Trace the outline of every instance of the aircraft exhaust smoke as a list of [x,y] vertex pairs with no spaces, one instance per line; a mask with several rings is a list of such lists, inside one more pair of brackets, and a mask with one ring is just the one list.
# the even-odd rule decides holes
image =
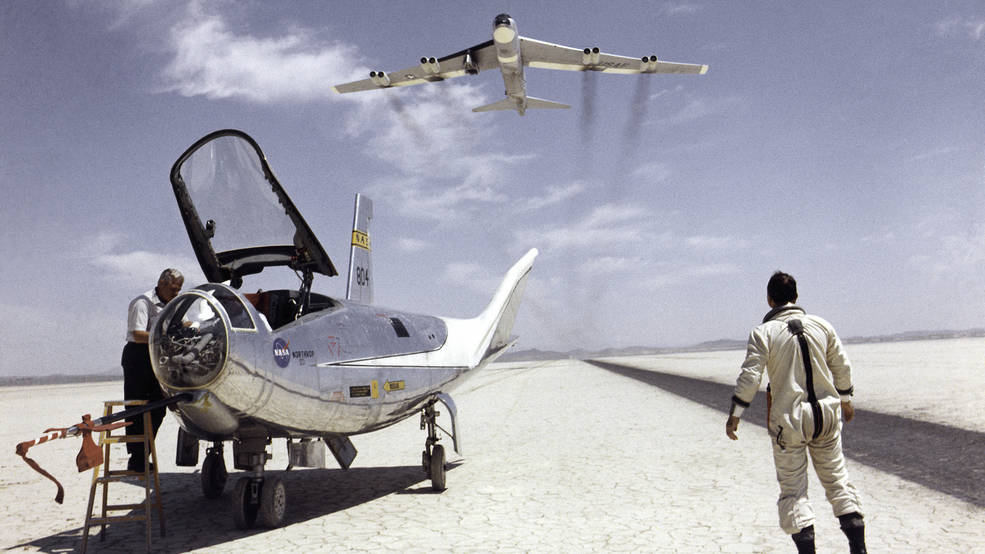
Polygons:
[[420,145],[429,144],[430,140],[424,130],[413,118],[405,108],[403,101],[396,95],[388,95],[387,100],[397,119],[400,123],[413,137],[416,143]]
[[597,76],[596,72],[586,70],[583,74],[582,91],[583,95],[581,121],[581,133],[582,143],[585,145],[591,144],[594,132],[596,90]]
[[623,141],[627,155],[631,155],[635,153],[639,146],[641,128],[647,117],[647,113],[650,85],[651,79],[640,77],[637,81],[633,99],[630,105],[629,115],[624,132]]

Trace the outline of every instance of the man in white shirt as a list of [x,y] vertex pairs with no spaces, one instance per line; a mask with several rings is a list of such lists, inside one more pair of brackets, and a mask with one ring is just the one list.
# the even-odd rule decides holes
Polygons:
[[850,363],[834,328],[822,318],[808,314],[794,303],[797,299],[796,281],[788,274],[777,271],[767,285],[767,302],[772,309],[750,335],[746,357],[734,391],[731,410],[726,425],[726,435],[734,441],[742,412],[751,402],[759,388],[764,371],[768,374],[768,431],[772,439],[775,468],[780,487],[778,506],[781,528],[791,535],[800,553],[814,553],[814,513],[807,496],[808,484],[807,470],[808,450],[818,477],[844,533],[848,537],[852,554],[865,554],[864,527],[861,501],[855,487],[849,482],[841,441],[842,415],[847,422],[855,416],[850,397],[853,392]]
[[[183,276],[177,269],[169,268],[162,272],[155,288],[142,294],[131,301],[128,309],[127,342],[120,361],[124,371],[124,399],[129,400],[142,400],[153,401],[163,399],[163,395],[151,365],[148,342],[151,326],[166,304],[179,293],[183,285]],[[145,454],[143,444],[138,442],[131,442],[126,444],[130,457],[127,470],[143,472],[145,464]],[[143,415],[128,419],[132,424],[126,427],[126,435],[140,435],[144,433]],[[152,432],[155,437],[165,414],[165,407],[151,411]]]

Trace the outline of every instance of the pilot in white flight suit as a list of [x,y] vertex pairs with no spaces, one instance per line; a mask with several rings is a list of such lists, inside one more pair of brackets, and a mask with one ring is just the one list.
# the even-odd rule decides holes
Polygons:
[[796,282],[792,276],[778,271],[771,277],[767,289],[767,300],[772,309],[750,335],[746,357],[734,391],[731,412],[726,424],[726,433],[733,441],[742,411],[749,405],[759,388],[764,371],[769,375],[768,402],[768,429],[772,439],[775,466],[780,487],[778,507],[781,528],[794,539],[799,552],[814,552],[814,511],[808,500],[807,462],[809,453],[819,479],[848,539],[852,554],[865,553],[863,512],[859,495],[849,480],[841,443],[841,415],[849,422],[854,416],[850,363],[833,327],[820,317],[806,314],[803,309],[793,304],[797,298]]

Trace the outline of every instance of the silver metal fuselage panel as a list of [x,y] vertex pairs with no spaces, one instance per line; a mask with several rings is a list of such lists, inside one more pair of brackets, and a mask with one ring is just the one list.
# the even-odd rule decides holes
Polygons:
[[[209,284],[206,291],[197,289],[180,294],[165,310],[152,331],[151,346],[153,366],[166,394],[198,390],[196,402],[179,405],[176,412],[184,428],[198,437],[216,441],[235,437],[241,429],[264,427],[270,436],[304,436],[361,433],[379,429],[412,415],[437,391],[447,392],[471,368],[463,367],[374,366],[371,360],[439,350],[448,337],[447,326],[441,318],[407,313],[333,299],[329,306],[272,330],[263,316],[241,293],[223,285]],[[214,332],[203,338],[192,336],[183,350],[175,345],[171,335],[205,333],[175,315],[175,307],[205,300],[213,320],[220,319],[226,330],[225,346],[211,338],[214,349],[226,347],[224,362],[210,374],[202,369],[204,383],[182,376],[180,363],[194,358]],[[241,313],[231,320],[227,308],[238,310],[244,307],[249,320]]]

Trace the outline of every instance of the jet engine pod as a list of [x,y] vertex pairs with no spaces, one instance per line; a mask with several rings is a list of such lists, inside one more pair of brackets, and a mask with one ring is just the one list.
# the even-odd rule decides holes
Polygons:
[[370,78],[374,84],[379,85],[377,86],[385,87],[390,85],[390,78],[385,72],[381,71],[370,71]]
[[649,56],[643,56],[641,59],[641,71],[648,72],[655,71],[658,59],[654,54]]
[[421,57],[421,66],[423,70],[427,73],[431,73],[436,74],[440,72],[440,65],[438,61],[435,57]]

